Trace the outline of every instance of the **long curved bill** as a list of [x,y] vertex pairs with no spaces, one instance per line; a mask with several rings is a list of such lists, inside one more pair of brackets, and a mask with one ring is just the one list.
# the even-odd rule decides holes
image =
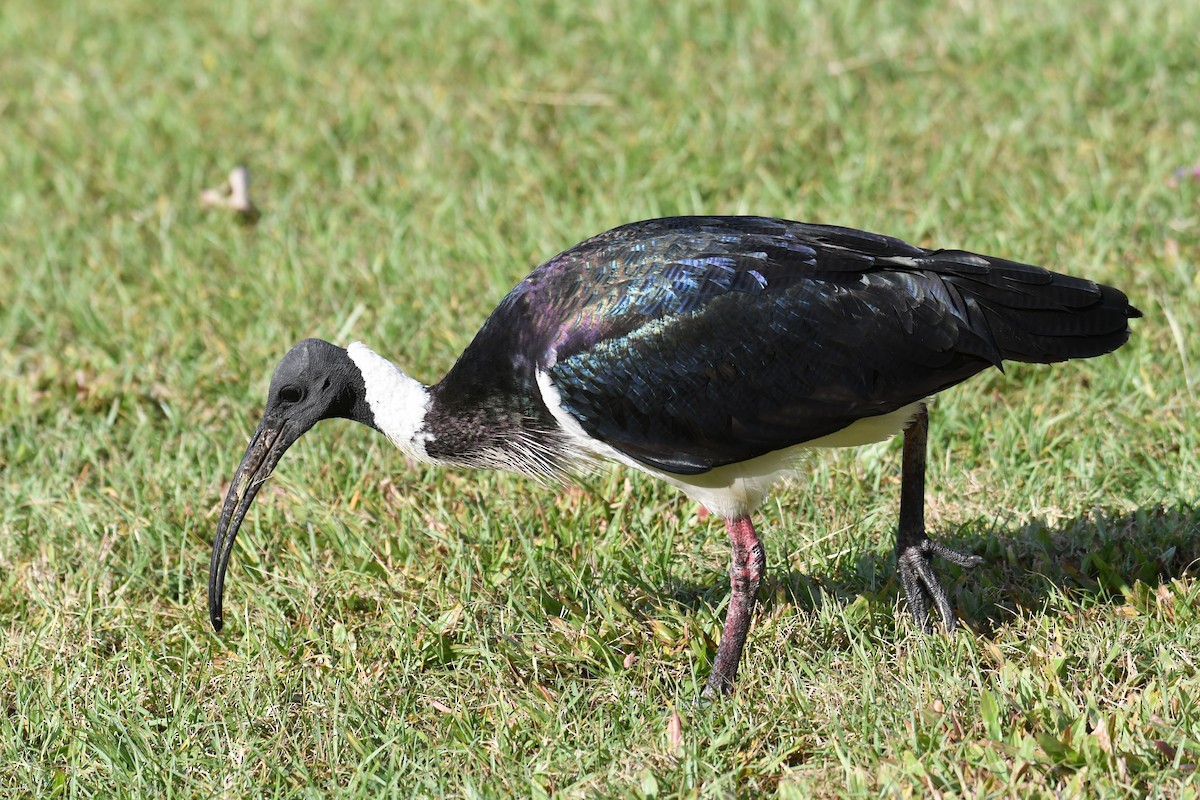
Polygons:
[[236,535],[255,497],[286,451],[304,432],[303,428],[285,419],[263,418],[250,442],[233,478],[225,499],[214,542],[211,556],[208,589],[208,605],[211,623],[218,633],[223,628],[223,594],[225,574]]

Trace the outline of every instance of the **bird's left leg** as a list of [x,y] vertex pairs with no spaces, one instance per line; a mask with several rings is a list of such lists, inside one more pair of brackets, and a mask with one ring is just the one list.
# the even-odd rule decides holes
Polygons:
[[709,697],[732,692],[740,660],[756,601],[756,594],[766,569],[765,552],[748,515],[740,518],[725,520],[731,541],[733,554],[730,570],[731,595],[721,638],[712,670],[702,695]]
[[931,628],[930,603],[936,606],[947,634],[953,635],[957,625],[950,603],[932,568],[931,562],[935,556],[964,567],[974,567],[984,560],[977,555],[956,551],[930,539],[926,533],[924,521],[924,499],[928,420],[928,412],[923,405],[904,433],[900,518],[897,539],[897,563],[900,582],[907,597],[909,607],[919,627],[926,632]]

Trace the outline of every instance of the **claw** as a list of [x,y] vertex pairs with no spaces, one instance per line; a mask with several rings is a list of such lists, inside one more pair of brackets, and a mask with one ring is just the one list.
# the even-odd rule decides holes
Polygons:
[[932,626],[929,614],[930,602],[936,607],[947,635],[953,637],[957,627],[957,620],[953,613],[949,600],[932,567],[932,558],[936,556],[965,568],[971,568],[983,562],[983,558],[978,555],[956,551],[926,537],[918,543],[904,548],[898,556],[898,574],[912,613],[919,628],[924,632],[929,632]]
[[984,559],[978,555],[954,550],[936,541],[927,538],[924,545],[932,555],[940,558],[962,567],[971,568],[983,563]]

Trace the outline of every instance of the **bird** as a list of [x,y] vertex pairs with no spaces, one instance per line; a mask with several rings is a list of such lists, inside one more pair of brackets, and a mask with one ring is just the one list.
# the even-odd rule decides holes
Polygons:
[[904,433],[896,551],[898,579],[919,629],[930,630],[935,609],[944,631],[953,636],[958,621],[932,566],[937,557],[968,568],[983,560],[931,539],[924,524],[928,402],[937,393],[1004,362],[1050,363],[1099,356],[1120,348],[1131,336],[1129,320],[1142,316],[1120,289],[1011,260],[952,249],[925,249],[888,236],[845,227],[752,216],[693,216],[634,221],[592,237],[542,263],[504,297],[442,380],[424,385],[359,341],[345,347],[309,338],[290,348],[273,372],[262,417],[230,482],[217,525],[209,570],[208,607],[213,630],[222,630],[224,584],[235,536],[258,492],[290,446],[322,419],[346,418],[381,432],[410,459],[453,467],[501,469],[553,481],[576,480],[610,461],[646,473],[674,486],[725,522],[732,552],[727,613],[703,696],[732,693],[767,561],[751,515],[781,479],[803,473],[806,454],[815,448],[859,446]]

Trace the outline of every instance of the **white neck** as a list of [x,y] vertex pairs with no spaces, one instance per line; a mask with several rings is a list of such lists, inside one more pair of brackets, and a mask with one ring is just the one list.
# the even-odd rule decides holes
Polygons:
[[431,437],[424,423],[431,401],[428,388],[402,371],[393,363],[376,353],[360,342],[353,342],[347,349],[348,355],[361,372],[365,387],[365,399],[373,414],[376,427],[407,455],[420,461],[430,461],[425,444]]

